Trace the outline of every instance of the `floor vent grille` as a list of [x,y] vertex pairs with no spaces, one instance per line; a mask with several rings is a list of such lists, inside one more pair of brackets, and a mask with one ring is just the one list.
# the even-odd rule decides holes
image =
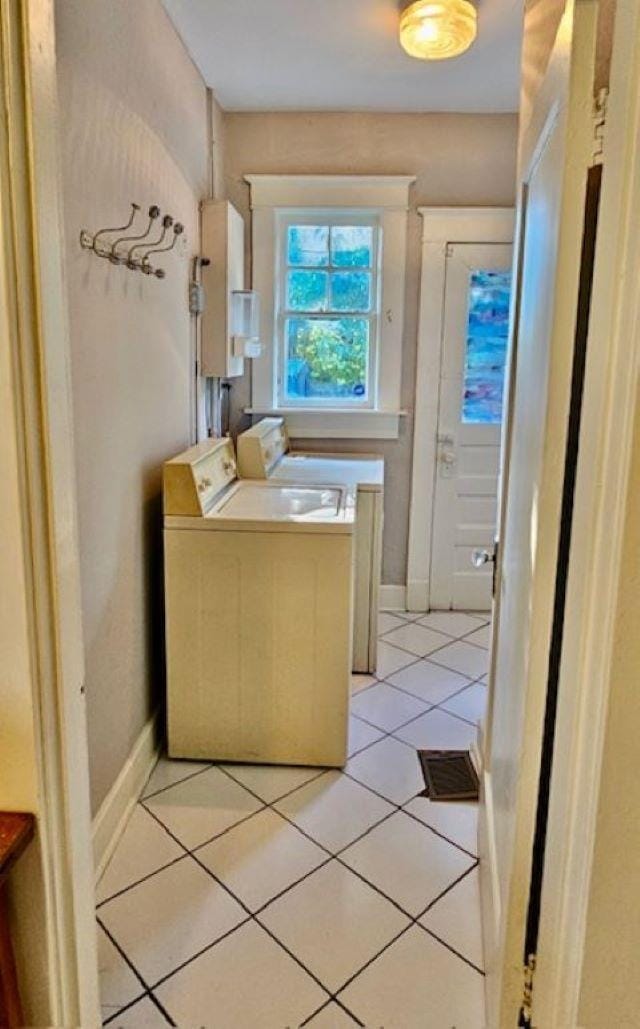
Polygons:
[[479,796],[479,780],[469,752],[460,750],[418,750],[418,756],[424,777],[425,787],[424,795],[433,801],[453,801],[458,800],[477,801]]

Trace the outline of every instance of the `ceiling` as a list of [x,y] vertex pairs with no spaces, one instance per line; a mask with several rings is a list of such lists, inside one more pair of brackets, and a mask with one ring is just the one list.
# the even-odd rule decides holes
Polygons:
[[467,53],[449,61],[428,63],[408,57],[398,44],[398,0],[164,0],[164,5],[207,84],[213,89],[223,108],[234,111],[282,110],[339,110],[413,112],[511,112],[518,108],[520,45],[524,0],[478,0],[478,39]]

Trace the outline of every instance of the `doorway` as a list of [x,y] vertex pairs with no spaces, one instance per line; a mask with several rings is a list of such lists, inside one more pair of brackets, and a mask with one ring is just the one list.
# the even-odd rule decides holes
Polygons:
[[[452,610],[488,611],[491,606],[493,543],[497,518],[497,496],[504,376],[507,342],[514,212],[507,208],[463,209],[421,208],[424,223],[420,317],[416,379],[416,396],[407,580],[407,606],[411,611]],[[475,551],[478,565],[471,563]]]
[[503,396],[508,337],[512,247],[504,244],[458,244],[447,247],[437,435],[437,462],[434,483],[434,515],[431,548],[431,609],[490,610],[492,593],[493,542],[497,521],[497,500]]

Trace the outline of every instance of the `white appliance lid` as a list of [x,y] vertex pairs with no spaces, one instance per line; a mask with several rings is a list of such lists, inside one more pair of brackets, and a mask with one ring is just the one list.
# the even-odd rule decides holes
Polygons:
[[340,489],[328,487],[296,487],[260,485],[249,480],[239,482],[236,488],[217,505],[210,514],[217,518],[242,519],[261,521],[321,522],[334,520],[341,515],[342,495]]
[[331,455],[326,457],[319,455],[289,453],[283,456],[271,472],[273,478],[302,483],[325,482],[348,486],[371,486],[382,487],[384,482],[384,460],[380,458]]

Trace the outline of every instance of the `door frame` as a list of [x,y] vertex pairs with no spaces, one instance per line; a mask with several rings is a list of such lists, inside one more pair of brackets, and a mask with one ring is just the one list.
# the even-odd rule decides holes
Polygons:
[[459,208],[419,207],[418,212],[423,220],[419,323],[418,328],[410,510],[407,569],[407,608],[411,611],[428,611],[430,606],[431,554],[437,450],[436,442],[439,407],[439,391],[442,354],[447,255],[448,245],[457,243],[488,244],[493,243],[513,245],[516,211],[510,207],[463,207]]
[[[0,283],[8,331],[6,362],[10,375],[12,404],[0,411],[3,439],[11,441],[11,460],[4,463],[9,475],[4,485],[15,506],[15,517],[4,540],[21,558],[25,577],[14,585],[16,609],[23,611],[27,634],[21,649],[24,665],[19,690],[32,712],[32,756],[23,758],[25,773],[33,778],[37,822],[37,863],[43,891],[30,891],[25,913],[32,948],[44,956],[43,981],[28,983],[40,995],[51,1025],[99,1025],[93,869],[84,686],[84,650],[82,633],[67,300],[63,271],[64,246],[59,165],[54,0],[0,0],[0,55],[2,107],[0,129],[1,218],[3,223]],[[21,806],[21,796],[9,789],[4,803]],[[11,714],[16,717],[17,689],[10,696]]]
[[640,156],[636,145],[640,134],[640,8],[635,0],[619,0],[615,23],[605,135],[602,186],[587,353],[564,632],[558,691],[558,700],[533,1007],[534,1025],[578,1026],[580,989],[610,682],[618,588],[622,566],[622,547],[640,368],[640,296],[631,285],[640,279]]

